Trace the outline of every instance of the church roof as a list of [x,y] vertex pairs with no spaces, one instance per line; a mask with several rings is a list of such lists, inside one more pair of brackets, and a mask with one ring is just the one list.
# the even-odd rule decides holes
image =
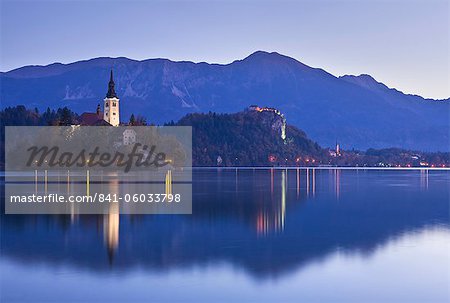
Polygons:
[[110,76],[110,80],[108,86],[108,91],[106,95],[106,98],[118,98],[115,91],[115,84],[113,78],[113,72],[111,69]]
[[101,117],[103,117],[103,113],[101,111],[99,114],[95,113],[84,112],[80,117],[81,118],[80,125],[85,126],[108,126],[112,125],[110,124]]

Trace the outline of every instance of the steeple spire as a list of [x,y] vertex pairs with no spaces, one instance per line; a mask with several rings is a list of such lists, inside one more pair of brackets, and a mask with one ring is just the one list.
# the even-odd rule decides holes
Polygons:
[[104,104],[103,119],[104,120],[113,126],[117,126],[120,125],[120,116],[119,103],[119,99],[115,91],[115,85],[113,77],[113,69],[110,72],[110,78],[108,86],[108,91],[104,100]]
[[117,98],[117,96],[115,90],[115,84],[113,78],[113,71],[111,68],[110,76],[110,80],[108,86],[108,91],[106,97],[107,98]]

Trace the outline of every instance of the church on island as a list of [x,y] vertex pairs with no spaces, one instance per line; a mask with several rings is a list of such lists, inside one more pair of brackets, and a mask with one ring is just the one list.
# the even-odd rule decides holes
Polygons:
[[115,85],[113,77],[113,71],[111,70],[110,74],[110,78],[108,86],[108,90],[106,96],[103,101],[104,101],[103,111],[101,111],[101,107],[99,103],[95,113],[88,112],[84,112],[80,117],[80,125],[85,126],[120,126],[120,114],[119,99],[115,91]]

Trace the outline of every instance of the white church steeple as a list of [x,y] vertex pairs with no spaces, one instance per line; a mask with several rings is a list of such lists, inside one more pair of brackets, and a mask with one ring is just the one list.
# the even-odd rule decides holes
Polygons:
[[120,122],[119,99],[116,94],[115,89],[115,84],[113,78],[113,72],[111,69],[110,79],[108,87],[108,91],[104,100],[104,110],[103,119],[107,122],[113,126],[117,126],[121,123]]

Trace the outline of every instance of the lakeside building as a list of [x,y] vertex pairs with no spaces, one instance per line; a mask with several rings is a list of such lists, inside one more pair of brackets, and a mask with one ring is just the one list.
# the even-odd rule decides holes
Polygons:
[[335,150],[329,150],[329,155],[332,157],[339,157],[341,156],[341,152],[340,145],[336,140],[336,143]]

